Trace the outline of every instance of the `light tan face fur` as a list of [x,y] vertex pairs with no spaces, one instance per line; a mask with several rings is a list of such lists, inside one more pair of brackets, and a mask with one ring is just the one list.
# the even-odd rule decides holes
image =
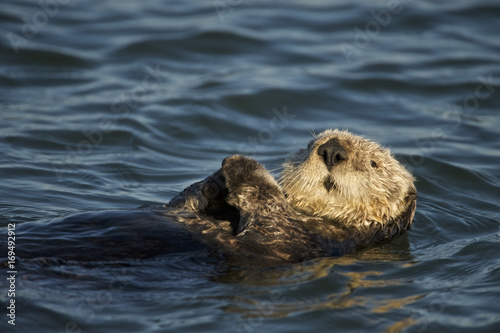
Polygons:
[[[326,130],[310,142],[307,148],[300,150],[285,163],[280,182],[291,205],[307,214],[335,220],[347,225],[355,225],[359,227],[376,222],[383,224],[397,217],[408,208],[408,203],[406,198],[409,193],[416,193],[413,176],[391,155],[390,151],[373,142],[345,131],[333,130]],[[318,148],[333,138],[337,139],[346,152],[346,159],[334,164],[329,171],[322,156],[318,155]]]

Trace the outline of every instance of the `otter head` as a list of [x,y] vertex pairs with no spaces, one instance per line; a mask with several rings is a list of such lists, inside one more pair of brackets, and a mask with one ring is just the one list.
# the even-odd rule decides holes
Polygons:
[[286,162],[281,177],[281,185],[290,204],[307,215],[317,216],[338,222],[348,227],[352,226],[362,229],[375,225],[383,227],[396,224],[398,229],[407,229],[411,224],[415,208],[416,194],[413,176],[391,155],[390,151],[373,142],[345,131],[333,130],[326,130],[313,139],[305,149],[301,149]]

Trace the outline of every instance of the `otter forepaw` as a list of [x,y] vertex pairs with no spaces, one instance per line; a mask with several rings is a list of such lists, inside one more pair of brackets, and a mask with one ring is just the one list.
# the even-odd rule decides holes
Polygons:
[[176,196],[167,204],[163,205],[166,207],[173,208],[180,208],[196,212],[211,212],[216,210],[220,207],[226,206],[225,197],[227,195],[227,191],[224,178],[221,171],[219,170],[203,180],[195,183],[189,186]]
[[241,210],[250,210],[254,211],[259,205],[266,205],[275,198],[280,198],[284,199],[281,188],[269,172],[261,164],[250,158],[239,155],[235,155],[224,159],[221,170],[224,176],[228,193],[227,202]]
[[226,181],[226,185],[229,191],[237,191],[241,188],[250,186],[251,187],[267,188],[268,187],[279,187],[277,183],[270,173],[263,166],[253,159],[239,155],[234,155],[224,159],[222,163],[222,171]]
[[250,158],[245,157],[241,155],[234,155],[226,158],[222,161],[222,171],[225,177],[226,181],[226,185],[230,186],[231,185],[235,186],[248,183],[252,178],[255,171],[259,169],[266,169],[254,160]]

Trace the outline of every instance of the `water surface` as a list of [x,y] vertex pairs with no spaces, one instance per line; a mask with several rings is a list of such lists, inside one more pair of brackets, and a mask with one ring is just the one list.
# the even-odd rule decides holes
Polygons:
[[165,203],[186,186],[216,171],[224,157],[238,152],[256,158],[277,175],[286,156],[306,144],[313,134],[328,128],[344,128],[387,145],[416,176],[419,199],[413,230],[395,241],[339,258],[326,258],[266,271],[228,272],[197,255],[172,255],[143,260],[63,264],[17,261],[15,328],[7,323],[7,268],[0,274],[1,332],[179,332],[298,332],[314,330],[324,332],[499,332],[500,266],[499,164],[500,160],[500,45],[497,1],[480,0],[472,2],[392,1],[175,1],[129,2],[112,0],[40,2],[3,0],[0,15],[0,126],[1,224],[5,238],[7,224],[46,223],[77,213]]

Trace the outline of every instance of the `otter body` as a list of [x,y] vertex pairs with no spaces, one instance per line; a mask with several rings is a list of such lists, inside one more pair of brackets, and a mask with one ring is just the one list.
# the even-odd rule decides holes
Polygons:
[[[190,211],[198,213],[193,222],[188,214],[181,221],[191,230],[198,227],[205,236],[205,240],[212,246],[219,249],[229,257],[241,261],[248,261],[265,263],[296,262],[318,257],[343,255],[365,246],[394,238],[410,228],[415,210],[416,198],[413,187],[408,195],[408,203],[395,217],[385,221],[363,221],[358,224],[346,224],[341,221],[325,217],[320,214],[316,216],[307,214],[290,204],[293,193],[286,194],[281,187],[264,167],[253,160],[239,155],[224,159],[222,169],[200,182],[193,184],[164,206],[172,210],[168,213],[177,216],[182,212]],[[199,214],[215,217],[218,219],[198,221]]]
[[56,220],[48,223],[25,223],[16,225],[17,245],[15,254],[21,261],[26,259],[39,258],[67,261],[112,261],[124,259],[141,259],[163,254],[191,252],[205,249],[206,245],[200,240],[183,225],[178,223],[173,219],[164,215],[165,209],[135,209],[137,210],[104,211],[76,214],[60,220]]
[[121,258],[145,258],[162,254],[200,250],[236,263],[269,264],[296,262],[318,257],[343,255],[370,244],[392,239],[411,227],[416,205],[416,190],[413,184],[413,177],[392,156],[389,151],[372,142],[344,131],[329,130],[322,133],[286,162],[279,184],[264,167],[252,159],[237,155],[226,158],[222,164],[222,168],[204,180],[190,186],[161,208],[128,212],[103,212],[77,215],[47,225],[33,224],[22,225],[24,244],[22,248],[37,249],[37,242],[51,244],[39,250],[25,251],[24,258],[54,256],[69,260],[111,260]]

